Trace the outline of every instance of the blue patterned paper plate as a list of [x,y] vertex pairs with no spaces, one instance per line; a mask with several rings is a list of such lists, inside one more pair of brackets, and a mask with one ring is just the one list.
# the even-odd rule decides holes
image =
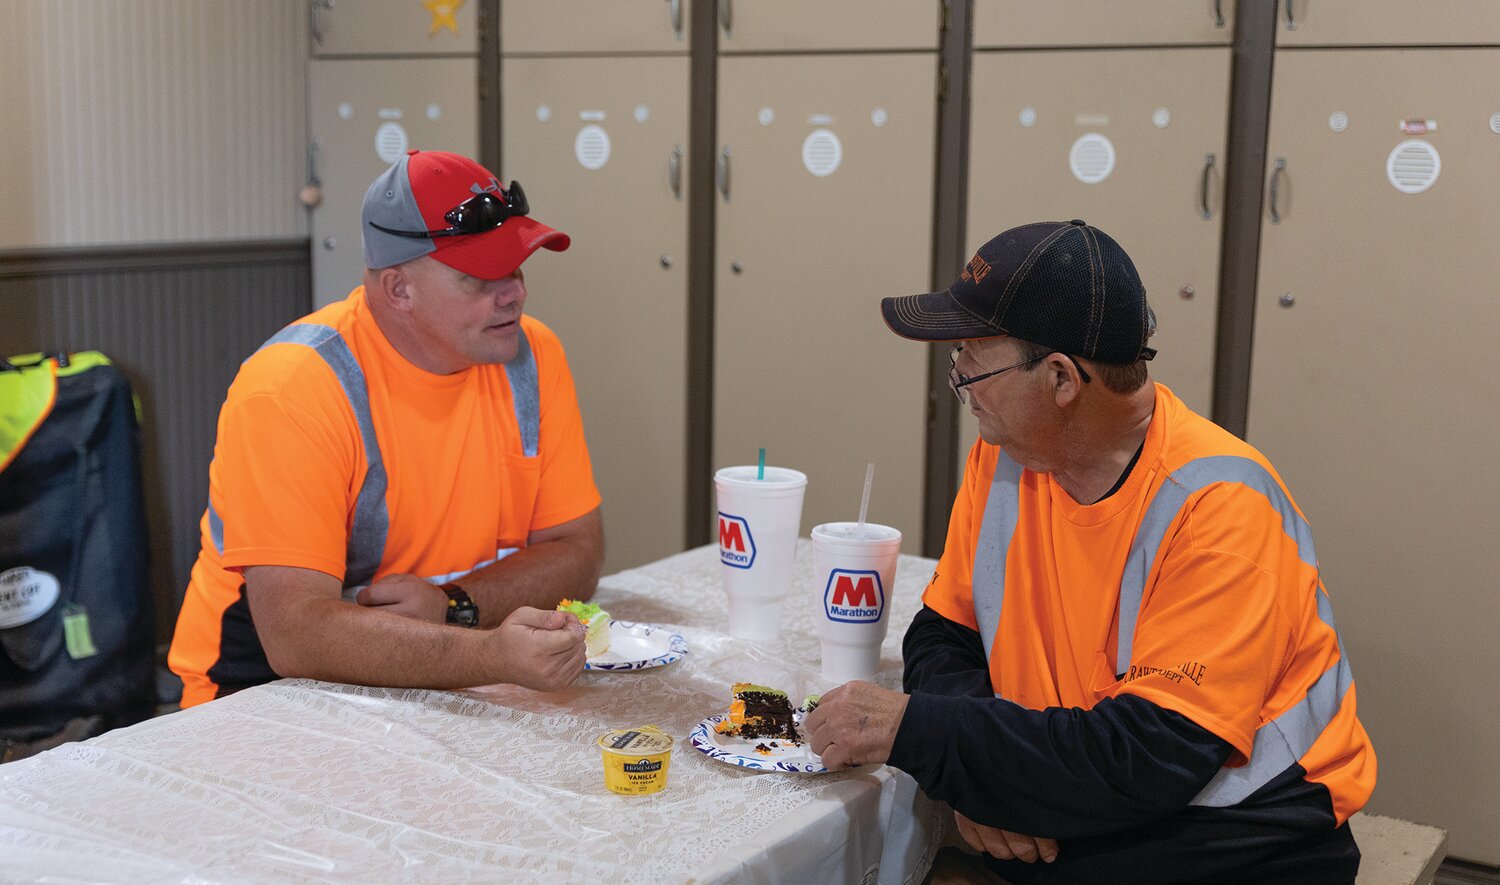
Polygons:
[[[794,745],[777,739],[775,747],[771,747],[772,740],[747,740],[734,736],[719,734],[714,727],[729,717],[726,713],[703,719],[689,735],[689,742],[693,747],[711,758],[723,763],[754,770],[808,774],[825,774],[828,770],[807,744]],[[768,752],[760,752],[755,749],[757,745],[765,746]]]
[[684,637],[660,626],[626,621],[612,621],[610,625],[610,648],[605,654],[586,660],[585,670],[617,671],[647,669],[667,665],[680,659],[689,651]]

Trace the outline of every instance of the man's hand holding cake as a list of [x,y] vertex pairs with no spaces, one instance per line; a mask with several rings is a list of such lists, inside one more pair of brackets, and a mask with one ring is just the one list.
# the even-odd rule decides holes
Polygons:
[[804,735],[828,769],[834,770],[872,763],[883,763],[888,759],[909,698],[902,693],[886,690],[864,681],[852,681],[825,693],[803,722]]

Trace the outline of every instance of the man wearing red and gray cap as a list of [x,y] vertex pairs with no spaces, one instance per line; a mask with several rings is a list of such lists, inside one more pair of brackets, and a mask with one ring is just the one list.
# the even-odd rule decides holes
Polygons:
[[1353,883],[1360,857],[1346,820],[1368,800],[1377,775],[1373,748],[1356,715],[1356,691],[1306,521],[1265,456],[1187,408],[1167,387],[1147,380],[1155,322],[1133,262],[1110,236],[1078,220],[1032,224],[1006,231],[983,245],[948,291],[883,300],[886,324],[904,338],[953,343],[950,386],[980,424],[952,513],[945,549],[904,642],[904,694],[856,681],[827,693],[806,723],[814,749],[831,768],[886,761],[910,773],[928,795],[953,805],[958,831],[995,872],[1014,882],[1198,883],[1202,882]]
[[602,566],[603,542],[599,506],[571,375],[557,336],[522,310],[527,296],[521,265],[537,248],[564,251],[569,237],[534,220],[519,183],[505,187],[482,165],[452,153],[411,151],[370,185],[362,209],[365,279],[349,296],[284,328],[244,362],[222,407],[198,558],[176,628],[168,662],[183,679],[185,707],[282,676],[374,685],[449,688],[506,682],[547,690],[565,687],[583,669],[585,644],[577,618],[554,610],[560,598],[589,599]]

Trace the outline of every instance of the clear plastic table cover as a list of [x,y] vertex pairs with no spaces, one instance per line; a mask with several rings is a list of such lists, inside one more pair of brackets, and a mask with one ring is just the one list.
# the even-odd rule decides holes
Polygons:
[[[822,596],[812,585],[810,544],[799,541],[797,576],[784,604],[782,639],[760,644],[729,637],[716,547],[700,548],[603,579],[596,599],[618,618],[668,626],[686,638],[690,652],[676,663],[646,671],[586,672],[566,691],[546,694],[506,685],[455,692],[372,688],[287,679],[0,767],[0,882],[252,882],[480,882],[920,882],[946,832],[948,815],[900,771],[880,765],[821,775],[757,773],[722,764],[692,749],[686,737],[701,718],[727,709],[732,682],[750,681],[782,687],[795,698],[833,688],[820,677],[816,620]],[[606,791],[596,737],[608,729],[654,724],[676,738],[664,792],[628,798]],[[901,635],[917,610],[933,561],[901,557],[877,684],[899,688]]]

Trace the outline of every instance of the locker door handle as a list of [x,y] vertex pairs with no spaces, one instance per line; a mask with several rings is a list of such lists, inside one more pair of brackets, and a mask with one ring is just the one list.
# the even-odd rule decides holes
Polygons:
[[682,41],[683,35],[682,0],[670,0],[669,14],[672,26],[677,40]]
[[682,196],[681,165],[684,150],[680,144],[674,146],[669,159],[669,182],[675,198],[681,200]]
[[718,0],[718,10],[719,24],[726,37],[732,36],[732,0]]
[[1276,224],[1281,223],[1281,216],[1278,206],[1278,186],[1286,165],[1284,157],[1278,157],[1274,164],[1269,193],[1269,212],[1271,223]]
[[1209,191],[1211,172],[1215,165],[1216,159],[1214,154],[1210,153],[1205,155],[1200,184],[1200,205],[1202,218],[1206,220],[1213,218],[1209,203]]
[[309,0],[309,27],[312,38],[317,45],[322,45],[324,39],[321,27],[321,11],[325,9],[333,9],[335,0]]
[[321,186],[319,171],[321,149],[323,141],[322,137],[314,137],[309,141],[307,159],[308,184],[315,186]]
[[1299,22],[1295,15],[1293,7],[1294,0],[1285,0],[1285,26],[1288,31],[1298,29]]
[[718,159],[716,174],[717,186],[725,202],[729,202],[730,194],[730,148],[726,146],[722,150]]
[[1224,28],[1227,24],[1223,13],[1222,4],[1223,0],[1213,0],[1213,11],[1216,28]]

